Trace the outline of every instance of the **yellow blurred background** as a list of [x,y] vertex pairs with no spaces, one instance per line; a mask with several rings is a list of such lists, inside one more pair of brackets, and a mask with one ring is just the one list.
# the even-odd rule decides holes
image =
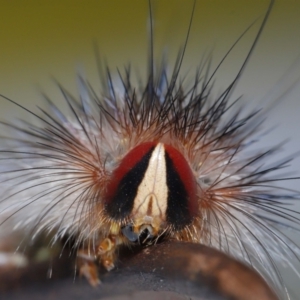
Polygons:
[[[39,100],[37,85],[47,91],[53,87],[52,76],[59,80],[66,87],[74,91],[76,84],[76,73],[84,71],[92,82],[97,82],[93,43],[97,42],[101,58],[106,59],[113,71],[117,65],[120,69],[129,63],[143,72],[146,65],[148,46],[148,2],[143,0],[103,1],[55,0],[49,1],[29,0],[1,1],[0,36],[1,45],[0,52],[0,92],[18,101],[34,102]],[[252,22],[257,21],[231,54],[220,71],[218,78],[221,82],[235,72],[247,53],[270,1],[213,1],[197,1],[195,15],[184,64],[187,69],[193,69],[200,61],[204,53],[213,52],[213,68],[238,37]],[[299,54],[300,42],[298,31],[300,27],[300,1],[277,1],[268,22],[250,62],[245,75],[248,88],[262,93],[279,79],[291,64],[295,62]],[[193,1],[173,0],[153,1],[155,46],[157,58],[166,50],[172,61],[177,53],[179,47],[184,41],[192,8]]]

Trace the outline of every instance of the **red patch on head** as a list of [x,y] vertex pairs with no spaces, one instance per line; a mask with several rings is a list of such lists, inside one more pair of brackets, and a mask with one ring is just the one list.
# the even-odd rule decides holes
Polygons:
[[120,165],[116,168],[112,174],[108,185],[107,186],[106,197],[104,198],[106,202],[110,202],[114,195],[120,182],[125,175],[137,164],[150,149],[150,148],[155,147],[157,143],[153,142],[147,142],[137,146],[127,153],[121,161]]
[[172,161],[175,169],[179,176],[185,188],[188,195],[188,206],[191,216],[195,216],[197,214],[198,210],[197,184],[195,177],[187,161],[183,155],[176,149],[173,146],[165,144],[164,146],[165,150],[168,154]]

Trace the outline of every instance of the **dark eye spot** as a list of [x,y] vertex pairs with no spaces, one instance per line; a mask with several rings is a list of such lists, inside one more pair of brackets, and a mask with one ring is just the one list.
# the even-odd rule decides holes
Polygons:
[[213,182],[212,181],[210,177],[202,177],[204,178],[200,178],[200,180],[203,184],[208,185],[209,185]]

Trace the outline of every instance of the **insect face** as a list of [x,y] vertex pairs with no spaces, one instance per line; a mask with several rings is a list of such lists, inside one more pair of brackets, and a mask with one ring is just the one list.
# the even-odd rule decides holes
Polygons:
[[142,242],[156,237],[169,230],[181,230],[187,225],[191,224],[197,213],[198,204],[197,193],[197,186],[195,178],[192,171],[183,155],[176,149],[173,146],[162,143],[148,142],[139,145],[133,149],[125,156],[120,164],[112,174],[107,190],[105,209],[109,217],[116,221],[120,221],[123,225],[122,233],[131,241],[138,241]]

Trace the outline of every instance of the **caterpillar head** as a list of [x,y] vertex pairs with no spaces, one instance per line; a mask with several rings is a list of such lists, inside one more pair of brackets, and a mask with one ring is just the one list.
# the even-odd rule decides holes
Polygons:
[[147,142],[139,145],[131,150],[123,159],[120,164],[113,173],[107,188],[107,194],[105,198],[105,209],[108,216],[114,220],[122,222],[122,232],[132,243],[137,241],[143,243],[159,236],[163,233],[169,230],[180,231],[186,226],[191,224],[193,220],[197,215],[198,210],[197,183],[194,175],[189,165],[183,155],[176,149],[170,145],[159,142]]

